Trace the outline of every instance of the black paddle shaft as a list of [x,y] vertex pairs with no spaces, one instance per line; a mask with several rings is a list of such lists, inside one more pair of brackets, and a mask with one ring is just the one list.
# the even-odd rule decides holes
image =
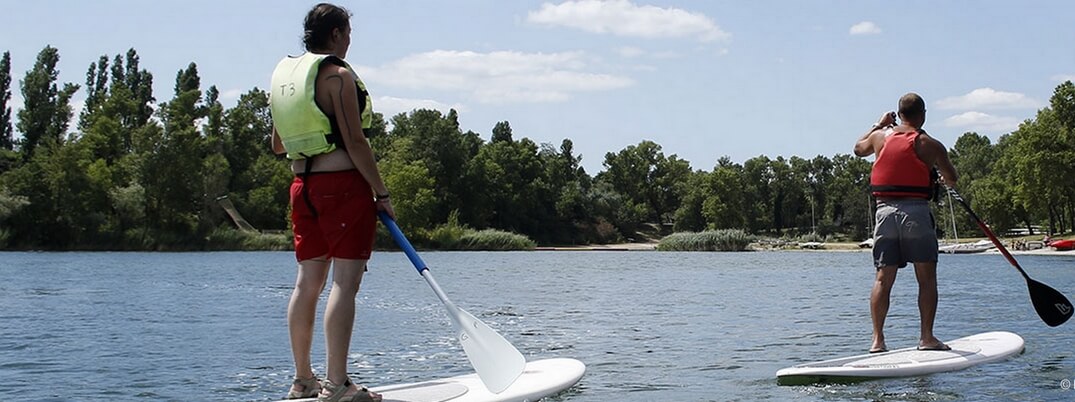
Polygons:
[[1032,279],[1028,275],[985,223],[971,208],[967,202],[952,188],[947,187],[948,192],[966,211],[976,222],[981,229],[998,249],[1026,280],[1032,303],[1040,318],[1048,325],[1053,327],[1061,325],[1071,317],[1075,309],[1063,294],[1048,286]]

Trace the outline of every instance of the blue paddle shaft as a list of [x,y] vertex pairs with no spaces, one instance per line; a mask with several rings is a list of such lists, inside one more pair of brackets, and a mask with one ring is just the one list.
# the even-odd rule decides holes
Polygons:
[[394,220],[385,212],[379,210],[378,215],[383,223],[388,229],[396,244],[400,247],[410,260],[420,275],[423,270],[428,270],[427,266],[402,232]]

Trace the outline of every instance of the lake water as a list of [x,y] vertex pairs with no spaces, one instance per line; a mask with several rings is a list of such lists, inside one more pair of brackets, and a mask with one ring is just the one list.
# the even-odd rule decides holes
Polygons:
[[[1054,329],[1043,325],[1032,309],[1024,280],[1000,255],[942,255],[939,273],[941,298],[936,333],[945,340],[992,330],[1014,331],[1026,339],[1026,352],[1006,361],[923,377],[874,381],[849,385],[777,387],[774,372],[789,365],[864,352],[869,347],[870,325],[868,296],[874,273],[867,253],[841,252],[668,253],[636,252],[422,252],[449,297],[510,340],[529,360],[567,356],[585,362],[589,368],[579,384],[551,401],[864,400],[1074,400],[1075,392],[1061,386],[1075,378],[1074,322]],[[0,254],[0,401],[86,400],[267,401],[283,397],[293,375],[284,313],[294,279],[293,255],[288,252],[204,253],[19,253]],[[469,372],[470,368],[438,300],[401,253],[375,253],[361,292],[349,368],[355,380],[372,386],[425,380]],[[912,346],[917,342],[918,323],[913,270],[902,270],[895,286],[887,333],[891,348]],[[1075,257],[1018,256],[1033,278],[1071,295],[1075,289]],[[319,316],[313,357],[316,371],[324,374],[324,353]]]

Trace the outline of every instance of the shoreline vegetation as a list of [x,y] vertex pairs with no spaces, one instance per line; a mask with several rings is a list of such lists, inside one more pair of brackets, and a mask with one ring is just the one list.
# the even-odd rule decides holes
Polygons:
[[[492,229],[476,230],[460,226],[443,225],[431,230],[418,230],[409,235],[416,248],[434,251],[639,251],[736,252],[782,252],[795,251],[818,252],[871,252],[870,247],[863,247],[860,243],[846,240],[828,241],[811,236],[803,236],[798,239],[773,238],[751,235],[739,230],[728,230],[675,233],[657,239],[647,238],[627,242],[603,244],[539,246],[534,241],[522,235]],[[213,231],[205,240],[205,247],[154,249],[85,247],[59,250],[25,249],[6,249],[1,251],[141,251],[160,252],[237,251],[293,251],[291,233],[284,231],[263,232],[220,227]],[[1020,250],[1014,246],[1020,242],[1037,241],[1041,237],[1036,235],[1000,238],[1012,255],[1044,255],[1075,256],[1075,250],[1062,251],[1047,247],[1031,250]],[[377,251],[399,251],[387,231],[379,224],[376,247]],[[971,244],[988,238],[963,238],[957,243],[942,241],[946,244]],[[1001,254],[997,248],[982,251],[980,254]]]
[[[391,190],[399,225],[416,247],[439,250],[522,250],[583,246],[601,250],[634,247],[620,244],[655,243],[655,250],[734,250],[782,248],[790,241],[824,249],[823,243],[867,238],[875,204],[868,194],[871,162],[849,154],[805,156],[760,156],[733,162],[715,142],[712,160],[686,161],[649,140],[588,158],[600,158],[602,171],[586,172],[570,138],[542,144],[513,131],[509,121],[499,121],[485,134],[462,128],[457,110],[416,109],[391,116],[374,113],[368,135],[387,187]],[[136,49],[90,61],[84,84],[58,82],[60,50],[47,45],[20,81],[11,70],[11,52],[0,53],[0,250],[116,250],[175,251],[291,249],[288,188],[294,176],[287,160],[269,150],[272,127],[266,90],[255,87],[240,95],[234,106],[225,108],[217,85],[204,86],[194,61],[175,72],[174,94],[153,94],[154,74],[143,68]],[[971,131],[960,134],[949,150],[964,198],[1000,234],[1016,229],[1032,233],[1070,233],[1075,224],[1075,182],[1066,179],[1075,176],[1075,83],[1067,81],[1057,86],[1048,104],[996,141]],[[954,215],[945,230],[977,234],[973,220],[963,211],[952,211],[950,199],[934,204],[934,216]],[[378,249],[395,249],[388,236],[378,237]],[[80,112],[71,106],[75,94],[86,95]],[[857,133],[847,133],[849,149]]]

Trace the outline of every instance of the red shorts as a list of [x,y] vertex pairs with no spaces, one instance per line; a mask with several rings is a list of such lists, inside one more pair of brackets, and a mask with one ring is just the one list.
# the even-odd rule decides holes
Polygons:
[[[315,172],[304,178],[296,176],[290,189],[295,252],[298,262],[322,256],[333,258],[369,260],[374,242],[376,219],[376,210],[371,187],[357,170],[334,172]],[[308,194],[303,194],[304,186]]]

